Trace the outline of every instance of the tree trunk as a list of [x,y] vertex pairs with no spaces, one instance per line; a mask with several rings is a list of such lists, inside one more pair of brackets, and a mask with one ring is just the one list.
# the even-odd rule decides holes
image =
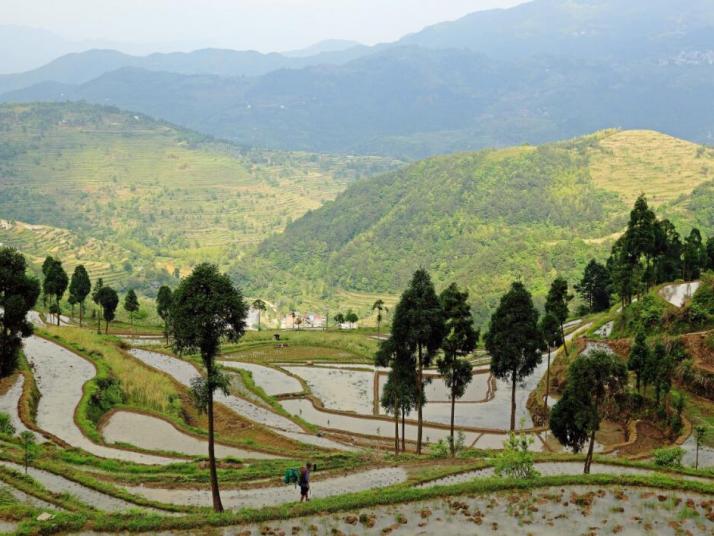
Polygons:
[[405,422],[406,412],[403,406],[402,408],[402,426],[401,443],[402,441],[401,450],[406,453],[405,431]]
[[105,319],[105,334],[108,334],[108,331],[109,321]]
[[515,430],[516,401],[516,373],[514,370],[512,373],[512,385],[511,408],[510,431],[514,432]]
[[550,345],[548,345],[547,369],[546,376],[546,384],[545,399],[544,403],[546,412],[547,415],[548,407],[549,388],[550,384],[550,368],[551,352]]
[[208,397],[207,413],[208,419],[208,443],[209,461],[212,498],[214,511],[219,513],[223,512],[223,508],[220,496],[216,466],[214,443],[214,427],[213,404],[213,393],[209,388]]
[[399,404],[395,402],[394,411],[394,415],[395,423],[394,421],[395,429],[395,442],[394,446],[395,450],[395,455],[399,455]]
[[101,315],[99,311],[97,311],[97,334],[101,334]]
[[164,331],[167,347],[169,343],[169,335],[168,324],[166,320],[164,322]]
[[591,434],[588,451],[586,456],[584,470],[584,474],[590,474],[590,470],[592,461],[594,447],[595,435],[595,429],[593,429]]
[[261,322],[260,324],[261,317],[260,319],[261,313],[260,315],[260,310],[258,310],[258,331],[260,331],[261,327]]
[[455,394],[452,388],[451,399],[451,408],[450,431],[450,444],[451,458],[455,457],[454,419],[455,411]]
[[636,372],[636,388],[638,393],[640,393],[640,371]]
[[57,325],[59,328],[60,324],[60,310],[61,312],[59,305],[59,296],[58,296],[56,301],[57,307]]
[[80,327],[82,327],[83,317],[84,302],[80,302],[79,307],[79,319]]
[[423,388],[423,374],[422,351],[421,343],[418,346],[418,374],[417,378],[418,398],[417,404],[418,414],[418,420],[417,443],[416,453],[421,455],[422,439],[422,422],[423,416],[422,412]]
[[695,464],[695,469],[698,469],[699,453],[699,442],[697,441],[696,445]]

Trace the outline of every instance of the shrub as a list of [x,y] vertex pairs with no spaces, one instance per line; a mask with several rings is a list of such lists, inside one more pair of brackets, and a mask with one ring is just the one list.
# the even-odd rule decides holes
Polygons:
[[9,436],[13,436],[16,432],[15,428],[12,423],[9,415],[5,413],[0,413],[0,435]]
[[448,444],[444,439],[440,439],[439,441],[430,445],[430,458],[446,458],[449,454],[449,448]]
[[654,460],[655,464],[662,467],[677,468],[682,467],[682,458],[684,454],[684,450],[679,447],[671,447],[667,448],[662,448],[654,450]]
[[528,479],[536,477],[539,473],[535,470],[533,453],[528,450],[534,441],[533,437],[529,436],[522,432],[518,435],[511,431],[508,438],[504,443],[503,451],[494,459],[494,467],[495,473],[499,476],[504,476],[512,478]]

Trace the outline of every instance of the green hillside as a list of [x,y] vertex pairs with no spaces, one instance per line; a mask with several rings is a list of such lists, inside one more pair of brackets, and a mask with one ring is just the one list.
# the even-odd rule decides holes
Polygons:
[[[288,273],[281,284],[274,280],[274,291],[294,285],[298,279],[312,280],[316,288],[337,287],[348,291],[393,294],[403,288],[413,270],[420,265],[429,269],[441,287],[454,279],[469,289],[481,321],[513,279],[521,278],[541,299],[553,277],[560,273],[574,282],[590,257],[602,257],[625,224],[633,192],[654,195],[663,215],[671,214],[684,229],[694,221],[708,234],[714,226],[710,216],[704,218],[699,207],[710,201],[714,174],[714,150],[649,131],[607,131],[575,140],[538,147],[528,146],[433,158],[413,164],[405,169],[358,182],[333,201],[288,226],[285,232],[266,241],[259,247],[259,256],[276,269]],[[249,272],[251,268],[241,264],[237,271]],[[257,287],[267,284],[257,275]]]
[[[94,261],[119,267],[126,262],[146,269],[187,270],[198,260],[212,260],[225,265],[240,257],[249,247],[282,228],[293,219],[331,199],[357,178],[393,168],[397,163],[388,159],[250,150],[214,140],[141,115],[95,106],[65,103],[0,106],[0,219],[54,227],[65,238],[51,242],[61,256],[63,245],[74,244],[65,253],[76,257],[76,244],[92,239],[108,243],[93,253]],[[42,237],[22,226],[6,225],[0,237],[5,244],[16,245],[32,255],[42,256]]]

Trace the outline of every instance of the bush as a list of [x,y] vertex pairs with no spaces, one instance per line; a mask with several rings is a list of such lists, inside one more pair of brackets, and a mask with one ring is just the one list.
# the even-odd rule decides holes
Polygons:
[[670,447],[668,448],[662,448],[654,450],[654,460],[655,464],[661,467],[678,468],[682,466],[682,458],[685,451],[679,447]]
[[449,445],[444,439],[440,439],[439,441],[430,445],[430,458],[446,458],[449,454]]
[[9,415],[5,413],[0,413],[0,435],[9,436],[13,436],[16,432],[15,428],[12,423]]
[[528,436],[522,432],[518,435],[511,431],[508,438],[504,443],[503,451],[494,459],[494,467],[495,473],[499,476],[504,476],[512,478],[527,479],[536,477],[539,473],[535,470],[533,453],[529,451],[529,447],[533,444],[534,440],[532,436]]

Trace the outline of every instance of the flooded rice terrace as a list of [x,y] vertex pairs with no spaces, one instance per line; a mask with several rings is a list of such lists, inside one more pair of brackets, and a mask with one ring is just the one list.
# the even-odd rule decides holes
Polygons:
[[217,529],[213,533],[228,536],[288,535],[312,535],[317,536],[359,534],[368,536],[389,534],[420,535],[528,534],[534,536],[594,534],[615,534],[629,536],[648,534],[664,536],[711,534],[714,503],[710,496],[689,492],[668,492],[651,488],[576,486],[564,488],[555,487],[526,491],[513,491],[473,496],[450,497],[400,504],[359,509],[339,513],[318,515]]

